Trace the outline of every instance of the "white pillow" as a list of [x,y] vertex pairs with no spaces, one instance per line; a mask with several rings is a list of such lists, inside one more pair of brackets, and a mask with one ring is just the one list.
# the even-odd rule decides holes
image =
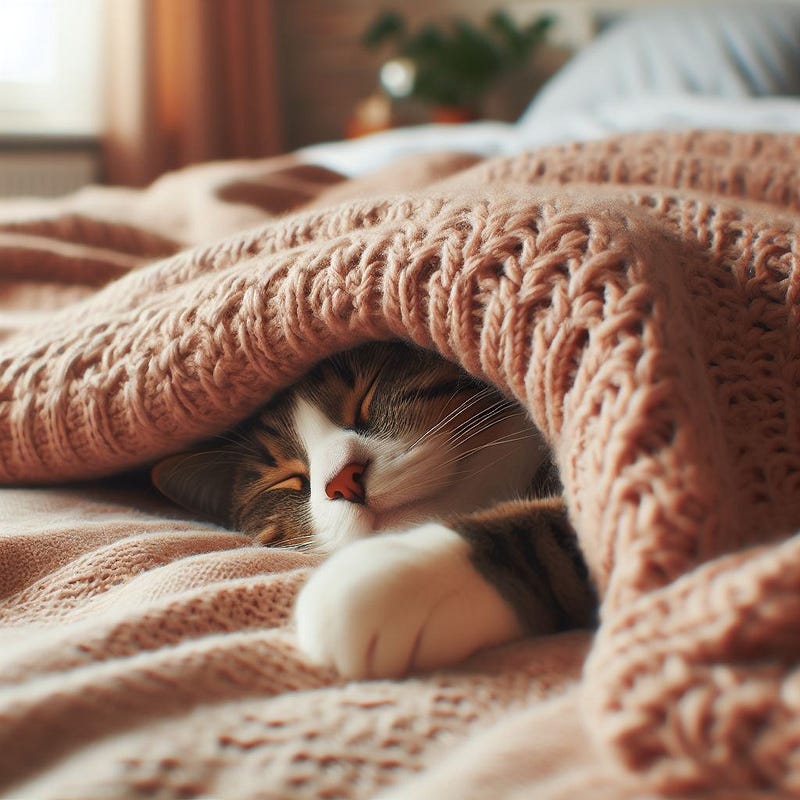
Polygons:
[[519,120],[521,126],[530,125],[545,117],[572,111],[588,111],[611,101],[645,96],[687,94],[733,97],[800,94],[800,4],[752,0],[748,3],[705,4],[701,7],[677,6],[652,9],[633,13],[611,27],[577,55],[545,85]]

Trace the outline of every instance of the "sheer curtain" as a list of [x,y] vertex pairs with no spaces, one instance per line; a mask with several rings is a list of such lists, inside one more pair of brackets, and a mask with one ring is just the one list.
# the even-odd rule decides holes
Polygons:
[[273,0],[116,0],[108,5],[108,27],[106,59],[107,111],[104,138],[105,171],[108,182],[141,186],[169,169],[212,159],[267,156],[281,151],[282,129],[279,107]]

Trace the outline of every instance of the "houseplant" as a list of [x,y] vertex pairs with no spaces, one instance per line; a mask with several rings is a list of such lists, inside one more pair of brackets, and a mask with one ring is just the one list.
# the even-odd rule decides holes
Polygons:
[[381,72],[383,85],[391,95],[412,97],[432,106],[434,118],[441,121],[456,121],[478,117],[484,97],[501,76],[524,65],[545,39],[552,22],[552,17],[542,16],[521,27],[505,11],[491,13],[481,27],[463,18],[456,18],[440,23],[428,23],[414,31],[409,30],[405,18],[398,12],[388,11],[379,15],[365,32],[363,39],[366,46],[375,48],[388,44],[394,45],[395,57],[385,64]]

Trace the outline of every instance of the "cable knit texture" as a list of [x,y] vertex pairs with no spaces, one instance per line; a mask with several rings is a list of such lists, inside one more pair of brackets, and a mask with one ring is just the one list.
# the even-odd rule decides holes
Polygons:
[[[800,138],[765,134],[658,133],[552,148],[467,168],[469,157],[421,157],[367,180],[348,183],[291,159],[207,166],[168,176],[143,193],[95,189],[66,200],[0,206],[0,333],[0,518],[0,776],[5,794],[36,797],[371,797],[384,786],[392,797],[597,798],[685,795],[728,799],[768,791],[800,795],[800,537],[800,305],[798,301]],[[437,350],[520,399],[554,448],[580,542],[603,598],[599,632],[544,638],[482,654],[460,668],[401,682],[345,683],[305,662],[293,643],[290,612],[294,594],[316,561],[301,554],[249,547],[246,538],[186,519],[138,487],[101,480],[231,426],[322,357],[367,340],[394,336]],[[78,486],[45,485],[90,478]]]

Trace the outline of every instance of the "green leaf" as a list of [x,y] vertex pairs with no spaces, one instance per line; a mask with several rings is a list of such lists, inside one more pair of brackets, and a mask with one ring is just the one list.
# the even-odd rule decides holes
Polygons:
[[364,45],[371,48],[378,46],[388,39],[402,37],[406,29],[404,18],[399,13],[392,11],[386,11],[377,17],[364,33],[362,37],[362,41]]
[[545,37],[553,19],[542,16],[522,28],[505,12],[499,11],[489,16],[483,26],[478,26],[465,19],[455,18],[445,25],[428,23],[413,33],[407,32],[403,17],[395,12],[387,12],[379,16],[367,32],[364,40],[372,46],[392,38],[396,41],[397,55],[415,61],[416,75],[413,96],[437,104],[474,106],[503,73],[522,64]]

